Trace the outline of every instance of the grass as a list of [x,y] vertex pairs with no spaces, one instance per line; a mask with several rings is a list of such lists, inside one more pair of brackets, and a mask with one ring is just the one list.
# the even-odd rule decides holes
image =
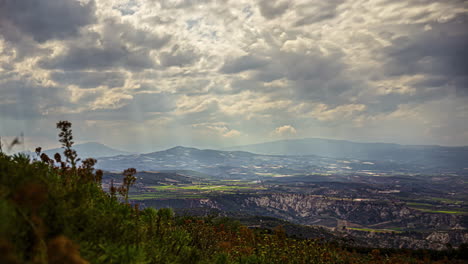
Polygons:
[[130,200],[140,200],[163,199],[202,199],[207,197],[199,194],[187,193],[169,193],[171,192],[159,193],[155,192],[153,193],[137,194],[133,195],[129,195]]
[[347,227],[347,229],[355,230],[360,231],[372,232],[377,233],[390,233],[394,232],[396,233],[400,233],[403,231],[388,229],[377,229],[363,228]]
[[252,185],[242,185],[238,184],[234,185],[209,184],[208,184],[202,184],[198,185],[167,185],[149,186],[149,188],[159,191],[178,191],[182,190],[191,191],[225,191],[246,190],[261,190],[265,189],[264,187]]
[[147,188],[152,191],[147,192],[143,193],[134,193],[129,195],[130,199],[135,200],[165,199],[198,199],[207,198],[207,194],[212,195],[217,193],[228,194],[233,194],[240,191],[244,192],[253,191],[264,190],[265,188],[261,186],[257,185],[249,184],[242,184],[238,182],[235,184],[231,184],[227,185],[219,184],[209,184],[205,183],[197,185],[190,184],[178,185],[164,185],[148,186]]
[[460,205],[464,203],[461,201],[452,200],[443,198],[438,198],[434,197],[430,199],[444,204],[434,204],[418,202],[408,202],[406,203],[408,207],[421,211],[425,212],[434,213],[455,214],[468,214],[468,211],[464,208],[458,208],[461,210],[453,210],[453,208],[447,208],[448,203],[449,204],[456,205]]
[[468,214],[468,212],[464,211],[460,211],[446,210],[428,209],[426,208],[410,207],[410,208],[425,212],[432,213],[436,213],[453,214]]
[[430,197],[431,200],[440,202],[448,204],[462,205],[467,203],[466,202],[458,200],[447,199],[447,198],[432,197],[431,199]]

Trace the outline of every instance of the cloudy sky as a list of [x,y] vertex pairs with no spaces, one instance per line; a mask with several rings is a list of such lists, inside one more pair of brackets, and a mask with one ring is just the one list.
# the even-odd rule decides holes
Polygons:
[[64,119],[72,121],[77,142],[98,141],[114,147],[136,151],[149,151],[179,145],[215,148],[289,138],[318,137],[370,142],[392,142],[406,144],[468,145],[468,2],[458,0],[378,0],[372,1],[354,0],[115,0],[1,0],[0,5],[0,134],[4,139],[24,133],[27,149],[39,145],[50,147],[57,145],[55,123]]

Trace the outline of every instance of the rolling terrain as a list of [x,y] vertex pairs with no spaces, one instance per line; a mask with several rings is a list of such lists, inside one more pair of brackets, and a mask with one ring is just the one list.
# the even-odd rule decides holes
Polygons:
[[364,174],[378,176],[400,174],[467,174],[468,170],[451,167],[427,167],[422,165],[383,160],[379,161],[324,157],[315,155],[266,155],[240,151],[203,150],[194,148],[175,147],[171,149],[145,154],[122,155],[111,157],[99,158],[98,168],[106,170],[122,170],[129,167],[134,167],[140,170],[193,170],[220,178],[241,179],[250,179],[281,176],[290,176],[315,173],[322,174]]
[[[80,158],[86,158],[90,157],[97,158],[113,156],[120,155],[128,155],[133,153],[125,151],[115,149],[107,146],[103,144],[95,142],[86,142],[88,143],[79,144],[75,145],[74,148],[78,154]],[[53,157],[55,153],[63,154],[63,148],[57,148],[53,149],[47,149],[42,152],[46,154],[50,157]],[[29,152],[28,155],[34,155],[33,153]]]
[[457,170],[468,169],[468,146],[458,147],[452,147],[432,145],[404,145],[388,143],[360,143],[342,140],[337,140],[314,138],[306,139],[283,140],[250,145],[229,147],[227,150],[247,151],[260,154],[279,155],[318,155],[333,158],[340,158],[394,162],[413,165],[420,165],[426,168],[441,168]]
[[[328,176],[306,175],[294,177],[289,182],[287,177],[273,177],[265,181],[222,179],[190,171],[142,171],[137,174],[137,182],[131,192],[131,199],[142,206],[158,208],[171,207],[181,214],[202,215],[216,214],[242,219],[253,226],[265,227],[263,221],[251,222],[256,216],[269,217],[286,221],[288,226],[321,226],[326,228],[336,236],[345,238],[350,236],[364,246],[370,235],[374,238],[373,243],[382,247],[398,247],[443,249],[447,243],[455,246],[468,242],[468,209],[464,190],[467,186],[457,177],[451,176],[441,179],[433,177],[411,176],[388,176],[384,177],[362,176],[355,180],[346,176]],[[120,175],[115,173],[105,173],[103,189],[107,188],[111,179],[118,186]],[[305,234],[301,228],[292,228],[289,235],[300,236]],[[426,242],[428,236],[433,240],[440,236],[440,241]]]
[[[130,193],[131,200],[141,206],[159,208],[172,207],[180,214],[201,215],[215,214],[239,219],[254,227],[268,227],[256,217],[269,217],[275,221],[286,221],[290,235],[299,237],[309,233],[317,235],[304,229],[308,226],[325,228],[334,239],[349,239],[362,246],[443,249],[449,244],[455,246],[468,242],[467,170],[458,161],[455,166],[448,164],[441,166],[435,161],[430,167],[413,159],[427,160],[419,156],[407,161],[407,155],[415,155],[422,149],[440,148],[436,146],[407,146],[380,144],[370,144],[360,150],[362,154],[337,157],[313,155],[305,152],[301,155],[269,155],[240,151],[225,151],[178,147],[152,153],[110,156],[98,158],[97,168],[105,170],[103,186],[107,190],[112,182],[117,185],[121,184],[120,171],[131,166],[138,169],[137,180]],[[453,152],[444,152],[444,158],[459,154],[463,149],[457,149]],[[373,156],[373,159],[356,159],[357,155],[362,158]],[[444,151],[436,150],[437,156]],[[391,159],[392,154],[400,157]],[[376,150],[387,155],[377,154]],[[399,151],[407,154],[398,155]]]

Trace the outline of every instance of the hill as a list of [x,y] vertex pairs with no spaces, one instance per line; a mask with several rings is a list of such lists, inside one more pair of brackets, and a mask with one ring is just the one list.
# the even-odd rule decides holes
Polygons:
[[[217,150],[189,148],[179,146],[171,149],[145,154],[124,155],[100,158],[97,167],[104,170],[113,171],[121,171],[128,167],[134,167],[140,170],[152,171],[169,170],[191,170],[219,178],[242,179],[257,179],[261,177],[275,177],[314,173],[327,174],[339,174],[343,175],[356,174],[388,175],[393,173],[412,174],[458,174],[463,175],[468,173],[464,166],[466,160],[461,157],[453,157],[455,153],[448,153],[444,155],[454,159],[455,164],[449,164],[443,161],[421,164],[407,160],[422,158],[418,156],[412,157],[403,150],[397,160],[385,159],[382,154],[380,160],[374,160],[377,158],[368,157],[368,159],[324,157],[313,155],[270,155],[258,154],[242,151],[223,151]],[[366,157],[371,155],[363,153],[360,157]],[[416,153],[412,155],[424,155],[420,154]],[[400,156],[406,156],[406,160]]]
[[[321,239],[298,239],[287,236],[284,228],[280,226],[273,229],[249,228],[227,218],[216,216],[203,217],[175,216],[170,209],[141,208],[139,204],[129,204],[128,195],[137,180],[136,169],[130,168],[124,171],[121,185],[111,181],[110,188],[104,190],[102,185],[103,171],[94,169],[95,160],[87,159],[76,165],[76,156],[72,150],[70,122],[61,120],[57,125],[64,133],[61,141],[67,148],[66,161],[56,162],[45,155],[40,155],[40,160],[30,158],[22,154],[10,156],[0,152],[0,250],[0,263],[82,264],[91,263],[256,263],[419,263],[464,263],[466,247],[444,251],[417,251],[385,249],[356,248],[337,242],[330,243]],[[153,180],[170,182],[190,179],[176,174],[156,174]]]
[[449,147],[433,145],[404,145],[388,143],[361,143],[342,140],[336,140],[316,138],[307,138],[305,139],[282,140],[257,144],[232,147],[225,149],[231,151],[247,151],[260,154],[279,155],[317,155],[334,158],[343,158],[363,160],[392,161],[401,163],[422,165],[430,167],[459,168],[458,169],[468,168],[468,147]]
[[[97,158],[113,156],[122,155],[128,155],[133,153],[112,148],[100,143],[94,142],[87,142],[89,143],[78,144],[73,147],[77,152],[81,158]],[[57,148],[53,149],[48,149],[43,152],[52,157],[53,157],[55,153],[63,153],[63,148]]]

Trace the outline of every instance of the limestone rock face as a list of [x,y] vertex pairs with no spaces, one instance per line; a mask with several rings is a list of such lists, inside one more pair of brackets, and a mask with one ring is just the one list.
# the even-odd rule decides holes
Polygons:
[[365,226],[376,225],[376,228],[383,228],[393,226],[433,229],[465,229],[466,221],[463,221],[463,216],[447,214],[440,214],[423,212],[409,208],[403,203],[385,201],[373,200],[325,198],[321,196],[302,194],[282,194],[277,193],[273,194],[246,196],[239,195],[232,198],[236,205],[229,204],[224,206],[222,202],[218,203],[219,208],[227,210],[233,209],[237,206],[241,207],[245,210],[253,210],[259,212],[263,211],[269,215],[287,219],[302,224],[310,224],[321,218],[334,218],[338,220],[345,220],[354,224]]

